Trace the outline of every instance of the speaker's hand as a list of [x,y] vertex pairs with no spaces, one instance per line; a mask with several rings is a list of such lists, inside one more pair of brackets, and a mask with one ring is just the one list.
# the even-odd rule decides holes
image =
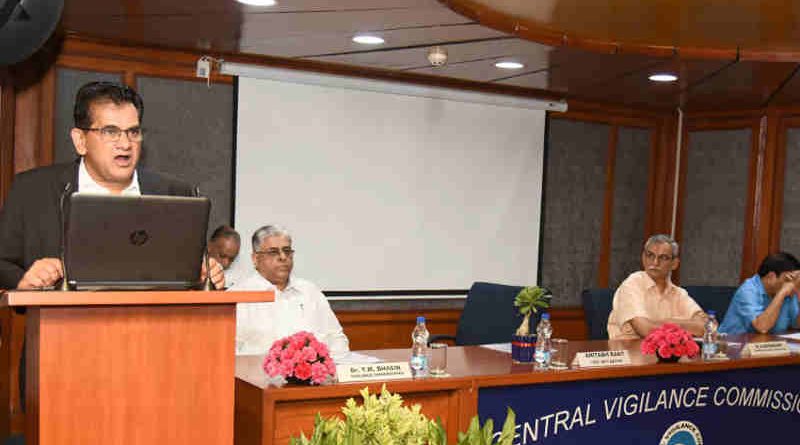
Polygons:
[[35,261],[25,273],[17,285],[17,289],[37,289],[52,286],[63,277],[63,271],[61,261],[56,258],[43,258]]

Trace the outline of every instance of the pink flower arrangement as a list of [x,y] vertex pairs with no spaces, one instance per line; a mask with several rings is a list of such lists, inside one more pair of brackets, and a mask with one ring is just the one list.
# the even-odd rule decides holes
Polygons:
[[329,350],[325,344],[318,341],[311,332],[301,331],[289,336],[275,341],[266,356],[263,365],[264,371],[271,377],[281,376],[290,381],[296,381],[314,384],[321,384],[335,375],[336,370],[335,365],[329,354]]
[[652,330],[646,338],[641,342],[641,352],[646,355],[656,354],[662,358],[667,359],[671,357],[680,357],[684,356],[693,357],[699,353],[700,349],[689,332],[675,324],[670,323],[666,323],[656,329]]

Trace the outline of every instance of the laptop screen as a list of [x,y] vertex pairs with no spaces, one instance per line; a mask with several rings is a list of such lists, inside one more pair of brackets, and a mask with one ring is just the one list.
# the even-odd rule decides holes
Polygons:
[[64,256],[66,277],[70,287],[80,290],[115,289],[187,289],[198,285],[205,244],[210,206],[208,198],[203,197],[90,195],[78,193],[71,195],[65,207]]

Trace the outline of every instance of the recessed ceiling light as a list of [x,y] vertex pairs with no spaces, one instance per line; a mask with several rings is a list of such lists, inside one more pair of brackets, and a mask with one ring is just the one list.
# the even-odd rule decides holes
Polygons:
[[363,35],[358,35],[354,36],[352,40],[357,43],[371,45],[383,44],[385,41],[384,39],[378,36],[372,35],[365,35],[361,34]]
[[649,76],[649,80],[657,82],[673,82],[677,80],[679,78],[675,75],[670,73],[658,73]]
[[503,69],[520,69],[524,67],[524,64],[520,63],[521,62],[509,61],[502,61],[494,64],[495,67]]
[[236,0],[239,2],[247,5],[256,6],[273,6],[277,3],[276,2],[275,0]]

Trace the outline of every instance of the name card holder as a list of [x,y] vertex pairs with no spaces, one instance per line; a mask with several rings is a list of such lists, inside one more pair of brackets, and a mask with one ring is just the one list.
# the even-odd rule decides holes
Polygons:
[[632,364],[627,350],[613,350],[611,351],[599,351],[581,352],[577,353],[573,362],[573,367],[584,368],[601,367],[624,366]]
[[747,343],[742,350],[742,356],[753,357],[763,357],[786,356],[790,355],[790,351],[788,344],[785,340],[780,340],[778,341],[757,342],[751,343]]
[[376,381],[399,379],[412,379],[412,374],[408,362],[389,362],[385,363],[349,364],[336,365],[338,382],[344,383],[362,381]]

